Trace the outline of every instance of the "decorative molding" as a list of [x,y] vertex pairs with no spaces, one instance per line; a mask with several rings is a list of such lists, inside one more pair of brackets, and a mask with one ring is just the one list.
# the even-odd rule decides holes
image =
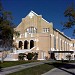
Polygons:
[[53,34],[49,34],[53,37],[55,36]]
[[34,16],[34,13],[31,11],[28,16],[31,18]]
[[38,41],[40,40],[36,39],[33,41],[40,42]]

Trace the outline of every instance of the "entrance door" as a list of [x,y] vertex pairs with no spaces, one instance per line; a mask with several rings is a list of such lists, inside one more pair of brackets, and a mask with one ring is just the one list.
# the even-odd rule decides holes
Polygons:
[[53,53],[51,53],[51,59],[55,59],[55,54]]

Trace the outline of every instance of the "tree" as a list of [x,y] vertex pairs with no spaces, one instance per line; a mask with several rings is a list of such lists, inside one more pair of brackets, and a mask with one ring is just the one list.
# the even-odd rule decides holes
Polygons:
[[69,61],[69,63],[71,59],[71,55],[69,53],[66,57]]
[[12,16],[11,12],[7,11],[4,10],[2,4],[0,0],[0,36],[1,38],[0,39],[2,39],[2,47],[11,47],[13,43],[13,34],[19,35],[17,34],[19,33],[14,30],[14,24],[12,22],[13,17]]
[[75,34],[75,10],[74,5],[73,5],[69,7],[65,10],[64,15],[67,19],[67,22],[63,23],[63,29],[67,29],[74,28],[73,33],[74,36]]

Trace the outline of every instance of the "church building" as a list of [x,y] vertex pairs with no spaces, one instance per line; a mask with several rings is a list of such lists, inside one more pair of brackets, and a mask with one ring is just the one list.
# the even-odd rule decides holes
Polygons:
[[74,53],[75,55],[75,39],[72,39],[67,36],[62,32],[57,29],[54,29],[53,27],[53,23],[51,22],[46,21],[42,16],[43,15],[39,15],[32,11],[24,18],[23,17],[21,23],[14,29],[20,33],[20,36],[18,37],[14,35],[13,40],[14,40],[14,44],[16,47],[16,48],[15,52],[18,53],[23,53],[34,52],[38,53],[38,60],[43,60],[47,57],[48,58],[59,60],[64,59],[66,59],[66,56],[69,54],[71,54],[73,60],[75,56]]

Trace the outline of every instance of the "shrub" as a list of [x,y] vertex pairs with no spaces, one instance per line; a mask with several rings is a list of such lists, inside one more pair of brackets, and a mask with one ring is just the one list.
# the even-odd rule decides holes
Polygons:
[[24,60],[24,58],[26,54],[22,53],[19,53],[18,58],[20,60]]
[[28,53],[27,55],[27,59],[30,60],[33,58],[34,54],[32,53]]
[[48,56],[45,56],[45,59],[48,60]]
[[33,60],[37,60],[38,56],[38,53],[34,53]]
[[71,55],[69,54],[65,57],[70,61],[71,59]]

